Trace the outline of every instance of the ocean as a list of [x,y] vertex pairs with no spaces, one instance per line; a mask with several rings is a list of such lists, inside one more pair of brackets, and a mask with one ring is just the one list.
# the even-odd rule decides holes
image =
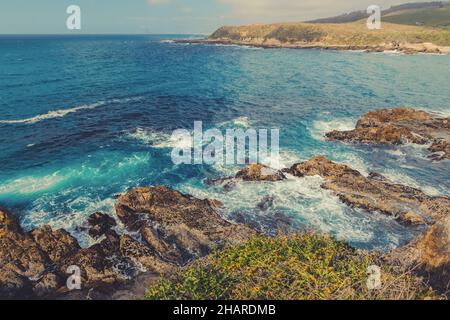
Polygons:
[[[375,171],[397,182],[420,188],[429,195],[450,195],[450,171],[448,161],[432,162],[427,159],[426,148],[412,145],[375,147],[329,142],[323,138],[324,133],[334,129],[352,129],[359,117],[368,111],[383,107],[409,106],[446,115],[450,114],[450,55],[406,55],[395,53],[373,53],[314,50],[262,49],[249,47],[196,44],[177,44],[170,40],[196,36],[176,35],[137,35],[133,36],[0,36],[0,205],[15,214],[27,231],[49,223],[53,228],[67,228],[85,247],[93,241],[77,227],[84,223],[89,215],[97,211],[114,214],[115,195],[137,186],[165,185],[201,198],[216,198],[226,205],[221,215],[230,220],[245,219],[270,234],[276,232],[273,222],[281,216],[296,230],[312,229],[330,233],[358,248],[386,250],[404,244],[421,230],[403,226],[389,217],[347,207],[333,194],[320,188],[321,178],[290,179],[277,183],[239,183],[229,192],[204,184],[205,179],[234,175],[241,166],[213,165],[173,165],[170,151],[182,142],[169,139],[174,129],[193,129],[194,121],[202,121],[205,128],[280,129],[280,157],[269,160],[273,168],[283,168],[318,155],[325,155],[333,160],[347,164],[365,174]],[[257,206],[267,195],[273,199],[273,207],[263,211]]]

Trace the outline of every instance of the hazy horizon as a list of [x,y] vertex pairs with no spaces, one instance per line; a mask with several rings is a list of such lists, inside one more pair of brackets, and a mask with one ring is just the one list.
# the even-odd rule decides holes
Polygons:
[[[363,9],[369,5],[376,4],[385,9],[393,5],[425,1],[367,0],[306,0],[302,1],[280,0],[247,0],[244,4],[237,0],[192,0],[188,2],[180,0],[135,0],[124,3],[118,0],[99,0],[95,1],[83,0],[43,0],[33,3],[23,0],[1,4],[0,17],[0,35],[61,35],[66,34],[115,35],[150,34],[158,35],[183,34],[209,34],[222,25],[238,25],[245,24],[302,21],[328,17]],[[67,17],[66,8],[73,4],[80,6],[82,11],[82,29],[78,31],[68,31],[65,25]]]

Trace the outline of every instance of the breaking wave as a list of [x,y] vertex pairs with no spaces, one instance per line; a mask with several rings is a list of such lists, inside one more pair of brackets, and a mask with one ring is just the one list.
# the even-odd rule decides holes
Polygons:
[[15,120],[0,120],[0,123],[9,124],[33,124],[42,121],[55,118],[60,118],[65,116],[71,113],[75,113],[82,110],[89,110],[97,108],[108,104],[123,103],[140,100],[143,97],[134,97],[136,98],[114,99],[106,101],[101,101],[91,104],[87,104],[71,108],[65,109],[61,109],[47,112],[47,113],[28,118]]
[[313,126],[310,130],[312,136],[317,140],[321,141],[325,140],[325,134],[334,130],[343,131],[347,131],[355,129],[355,123],[356,123],[355,119],[349,118],[340,118],[332,120],[329,121],[317,120],[313,122]]

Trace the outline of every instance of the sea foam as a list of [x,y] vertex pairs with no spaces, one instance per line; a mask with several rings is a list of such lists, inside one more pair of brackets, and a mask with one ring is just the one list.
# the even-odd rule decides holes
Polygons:
[[[287,217],[289,225],[295,229],[302,230],[307,228],[333,234],[338,238],[356,244],[360,247],[374,248],[382,250],[388,250],[397,246],[410,235],[399,225],[389,217],[378,214],[373,214],[349,208],[344,204],[330,191],[320,188],[324,180],[318,176],[299,178],[287,174],[288,180],[273,183],[269,182],[249,182],[237,181],[233,188],[225,193],[221,187],[199,188],[186,184],[180,187],[182,191],[200,198],[211,198],[219,200],[223,203],[226,209],[220,213],[228,220],[233,220],[237,214],[259,225],[264,232],[276,233],[276,230],[271,230],[274,224],[274,217],[281,214]],[[267,195],[273,199],[272,207],[262,212],[259,205]]]
[[317,120],[313,122],[313,126],[310,130],[311,135],[317,140],[321,141],[325,140],[325,134],[334,130],[341,131],[347,131],[355,129],[355,123],[356,123],[355,119],[349,118],[339,118],[332,120],[327,121],[325,120]]
[[87,104],[71,108],[63,109],[56,110],[47,112],[47,113],[28,118],[15,120],[0,120],[0,123],[9,124],[33,124],[42,121],[55,118],[60,118],[65,116],[71,113],[75,113],[82,110],[89,110],[97,108],[108,104],[123,103],[134,101],[138,101],[142,97],[137,97],[133,98],[117,99],[113,99],[106,101],[101,101],[91,104]]

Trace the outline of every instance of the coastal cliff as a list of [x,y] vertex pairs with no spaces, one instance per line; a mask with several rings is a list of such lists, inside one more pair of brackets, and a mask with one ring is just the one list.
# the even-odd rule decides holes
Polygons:
[[217,44],[229,44],[246,45],[267,48],[314,48],[344,50],[361,50],[381,52],[394,50],[409,53],[450,53],[450,29],[396,24],[384,22],[381,30],[368,30],[365,19],[357,22],[339,24],[299,23],[287,23],[240,26],[225,26],[218,29],[206,39],[194,40],[186,40],[186,42],[195,42]]

